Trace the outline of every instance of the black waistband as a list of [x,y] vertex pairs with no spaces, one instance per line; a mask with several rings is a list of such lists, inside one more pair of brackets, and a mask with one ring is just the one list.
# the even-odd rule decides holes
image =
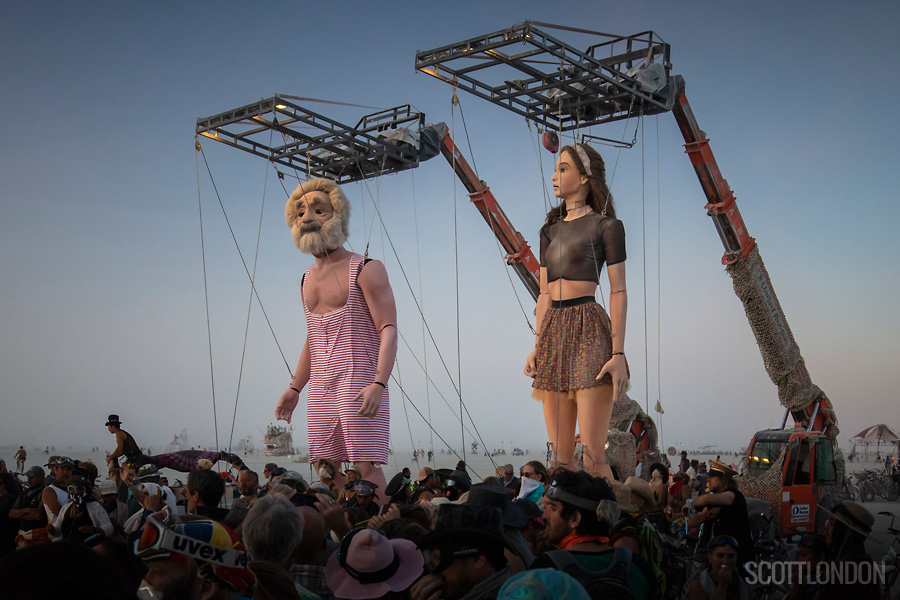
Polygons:
[[596,303],[594,296],[585,296],[557,301],[551,301],[551,308],[566,308],[591,303]]

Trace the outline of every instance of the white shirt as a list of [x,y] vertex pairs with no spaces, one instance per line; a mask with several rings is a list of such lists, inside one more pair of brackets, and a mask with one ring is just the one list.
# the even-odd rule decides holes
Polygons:
[[[104,536],[111,536],[114,530],[113,526],[106,511],[99,502],[93,501],[84,504],[93,526],[102,530]],[[59,515],[54,518],[52,524],[57,535],[52,539],[56,541],[61,539],[62,525],[64,518],[69,508],[73,503],[69,502],[61,508]]]

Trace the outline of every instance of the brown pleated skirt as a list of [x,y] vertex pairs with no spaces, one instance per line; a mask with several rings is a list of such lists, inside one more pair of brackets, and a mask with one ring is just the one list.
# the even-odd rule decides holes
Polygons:
[[544,315],[538,347],[536,375],[533,384],[534,389],[561,392],[568,392],[612,383],[611,375],[607,374],[599,381],[595,378],[604,365],[612,356],[611,327],[610,319],[603,307],[595,301],[592,296],[554,302]]

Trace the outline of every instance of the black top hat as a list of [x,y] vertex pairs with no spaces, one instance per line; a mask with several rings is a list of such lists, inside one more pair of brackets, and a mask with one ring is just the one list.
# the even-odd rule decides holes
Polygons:
[[121,422],[118,415],[116,414],[110,414],[105,425],[108,426],[112,425],[117,426],[121,425]]
[[463,492],[469,491],[471,484],[471,479],[464,471],[455,470],[450,473],[450,475],[446,478],[448,487],[454,486],[458,488]]
[[466,544],[493,544],[505,547],[502,524],[502,512],[499,508],[486,506],[479,506],[468,504],[440,504],[434,530],[422,537],[418,544],[419,548],[433,548],[441,545],[457,543]]
[[494,484],[482,484],[471,485],[468,497],[464,504],[477,506],[494,507],[501,509],[503,525],[519,529],[523,528],[527,525],[528,517],[522,508],[510,502],[508,495],[502,487]]

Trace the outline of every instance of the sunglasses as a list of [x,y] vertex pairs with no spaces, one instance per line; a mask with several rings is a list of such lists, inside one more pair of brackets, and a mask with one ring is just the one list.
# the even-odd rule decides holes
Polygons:
[[710,541],[708,545],[708,549],[711,550],[718,547],[725,546],[729,546],[735,550],[739,550],[739,545],[736,539],[730,536],[724,535],[720,535]]
[[140,536],[134,543],[134,555],[146,561],[169,557],[173,552],[195,558],[200,564],[211,563],[230,568],[247,568],[249,561],[246,551],[218,547],[178,533],[156,521],[153,517],[149,515]]

